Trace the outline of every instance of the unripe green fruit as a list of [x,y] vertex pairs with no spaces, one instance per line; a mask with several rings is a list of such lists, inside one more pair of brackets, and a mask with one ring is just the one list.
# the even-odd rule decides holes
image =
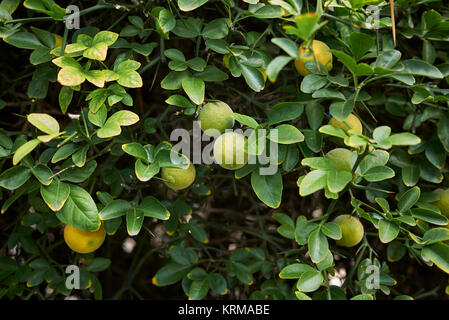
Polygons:
[[441,213],[447,217],[449,217],[449,189],[444,190],[442,189],[436,189],[434,192],[440,196],[439,200],[433,203],[436,206],[440,209]]
[[181,190],[186,188],[190,186],[194,181],[196,176],[196,172],[195,168],[193,164],[189,163],[189,165],[186,169],[178,168],[162,168],[161,176],[165,184],[170,188],[174,190]]
[[327,158],[332,161],[332,162],[337,170],[338,171],[347,171],[351,172],[352,168],[351,160],[352,158],[353,152],[347,149],[343,148],[337,148],[330,151],[326,154],[326,158]]
[[[226,129],[231,129],[234,125],[233,111],[226,103],[219,101],[207,103],[200,111],[198,119],[200,122],[201,129],[210,136],[215,137],[219,135],[220,133],[224,133]],[[219,130],[214,132],[212,130],[208,132],[206,131],[211,129]]]
[[217,163],[224,168],[230,170],[236,170],[242,167],[246,164],[248,160],[248,156],[245,149],[246,138],[241,134],[233,132],[226,132],[218,137],[215,141],[214,147],[213,149],[214,157]]
[[364,228],[362,224],[359,219],[353,216],[344,214],[339,216],[335,218],[334,222],[340,226],[342,233],[342,237],[340,240],[336,240],[336,245],[344,247],[352,247],[358,244],[362,239],[364,235]]

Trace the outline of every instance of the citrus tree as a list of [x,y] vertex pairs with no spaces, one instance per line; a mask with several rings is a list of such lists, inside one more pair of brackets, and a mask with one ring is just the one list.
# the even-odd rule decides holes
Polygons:
[[0,297],[15,299],[111,298],[166,299],[292,299],[307,300],[444,298],[449,274],[449,192],[446,156],[449,151],[449,6],[444,0],[263,0],[73,1],[66,8],[61,0],[1,0],[0,5],[0,113],[0,187],[1,195],[0,238]]

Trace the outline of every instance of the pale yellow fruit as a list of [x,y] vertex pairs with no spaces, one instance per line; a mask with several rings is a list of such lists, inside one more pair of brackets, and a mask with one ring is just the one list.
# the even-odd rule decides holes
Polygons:
[[362,134],[363,130],[363,127],[360,121],[355,115],[351,113],[345,120],[341,121],[337,120],[338,119],[332,118],[329,122],[329,124],[340,128],[347,132],[347,131],[351,129],[356,131],[361,134]]
[[233,112],[231,108],[225,103],[221,101],[216,101],[214,102],[210,102],[203,106],[199,113],[198,119],[200,122],[201,129],[205,132],[210,136],[215,137],[225,132],[226,129],[231,129],[234,125],[234,121]]
[[102,224],[99,229],[99,230],[91,232],[80,230],[68,225],[65,225],[64,232],[64,239],[69,248],[74,251],[80,253],[85,254],[90,253],[98,249],[103,243],[105,239],[106,233]]
[[[313,54],[303,41],[298,49],[298,57],[295,61],[295,66],[297,70],[300,75],[305,76],[312,73],[305,67],[305,62],[310,61],[316,61],[320,64],[326,67],[328,71],[332,70],[332,54],[329,47],[325,43],[318,40],[312,40],[312,48]],[[318,64],[317,69],[319,70],[320,66]]]
[[326,154],[326,158],[327,158],[332,161],[337,171],[352,171],[352,166],[351,162],[353,154],[353,152],[347,149],[343,148],[337,148],[330,151]]
[[242,167],[246,164],[248,160],[248,156],[245,151],[245,147],[246,139],[242,134],[233,132],[226,132],[218,137],[215,141],[213,151],[216,162],[221,166],[226,169],[231,170],[236,170]]
[[362,224],[359,219],[355,217],[350,215],[345,214],[343,215],[337,216],[333,222],[339,225],[341,229],[342,233],[342,237],[340,240],[336,240],[336,245],[344,247],[352,247],[358,244],[362,239],[364,235],[364,228]]
[[167,186],[175,191],[184,189],[190,186],[194,181],[196,176],[196,172],[195,168],[193,164],[189,163],[189,165],[186,169],[178,168],[162,168],[161,172],[161,176]]

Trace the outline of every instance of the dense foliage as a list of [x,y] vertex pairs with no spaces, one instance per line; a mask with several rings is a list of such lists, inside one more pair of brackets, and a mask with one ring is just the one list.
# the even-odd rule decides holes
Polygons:
[[[114,298],[265,299],[377,299],[444,298],[449,272],[449,196],[446,165],[449,148],[449,6],[444,0],[183,0],[100,1],[6,0],[0,1],[0,183],[1,201],[0,234],[0,297],[12,299]],[[221,139],[214,156],[244,148],[246,165],[199,163],[185,152],[180,161],[173,160],[178,153],[170,133],[179,128],[189,131],[195,153],[195,121],[202,117],[203,126],[242,130],[249,134],[230,148]],[[67,287],[66,278],[78,269],[80,289]],[[267,160],[275,153],[274,173],[263,174]]]

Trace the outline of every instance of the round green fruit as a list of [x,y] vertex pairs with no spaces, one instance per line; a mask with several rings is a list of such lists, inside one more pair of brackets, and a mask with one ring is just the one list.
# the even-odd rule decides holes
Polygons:
[[189,163],[189,165],[186,169],[178,168],[162,168],[161,176],[165,184],[170,188],[174,190],[181,190],[186,188],[190,186],[194,181],[196,176],[196,172],[195,168],[193,164]]
[[220,101],[210,102],[203,106],[199,113],[198,119],[200,122],[201,129],[207,134],[212,137],[216,137],[222,133],[224,133],[226,129],[231,129],[234,125],[234,121],[233,112],[231,108],[225,103]]
[[352,247],[358,244],[362,239],[364,235],[364,228],[362,224],[359,219],[355,217],[350,215],[345,214],[339,216],[335,218],[334,222],[340,226],[342,233],[342,237],[340,240],[336,240],[336,245],[344,247]]
[[245,151],[245,147],[246,139],[242,134],[233,132],[226,132],[218,137],[215,141],[213,151],[216,162],[222,167],[229,170],[236,170],[242,167],[246,164],[248,160],[248,156]]

